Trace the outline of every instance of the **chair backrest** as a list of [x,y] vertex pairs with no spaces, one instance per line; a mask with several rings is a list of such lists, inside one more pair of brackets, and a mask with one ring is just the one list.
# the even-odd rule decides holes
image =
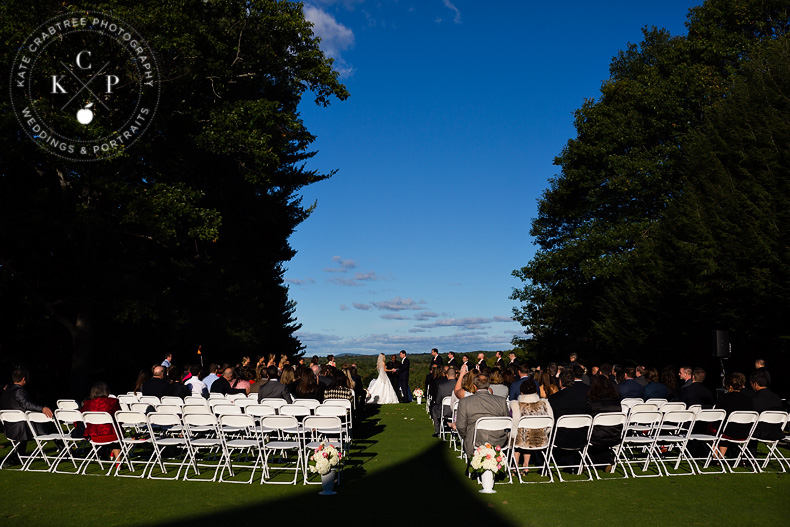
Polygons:
[[664,398],[650,398],[645,401],[645,403],[649,403],[656,404],[659,409],[665,404],[669,401],[668,400]]
[[510,418],[502,417],[483,417],[476,420],[475,430],[495,431],[500,430],[508,430],[512,428],[512,421]]
[[238,398],[233,401],[233,404],[241,408],[245,408],[245,407],[250,405],[257,404],[257,401],[252,399],[246,398]]
[[600,413],[595,416],[592,421],[592,426],[612,426],[625,425],[627,418],[626,414],[619,412],[608,412],[604,413]]
[[333,416],[346,418],[347,414],[347,410],[341,406],[325,405],[320,405],[315,408],[314,415],[319,416]]
[[661,424],[662,428],[670,426],[675,430],[680,429],[684,430],[688,433],[691,433],[692,425],[695,420],[696,413],[686,410],[670,410],[672,411],[663,412],[663,418]]
[[189,414],[183,416],[183,423],[188,427],[216,427],[217,423],[217,419],[214,415],[206,414]]
[[79,404],[76,400],[70,399],[59,399],[56,404],[58,409],[69,410],[79,410]]
[[696,404],[694,405],[690,405],[687,409],[696,413],[700,412],[702,410],[702,406],[700,404]]
[[55,418],[58,422],[67,424],[69,428],[75,423],[83,422],[82,416],[82,412],[78,410],[62,409],[58,409],[54,411]]
[[126,395],[119,395],[118,397],[119,403],[123,404],[130,405],[134,403],[139,402],[139,396],[124,394]]
[[659,407],[659,411],[665,413],[671,411],[682,411],[687,409],[685,402],[667,402]]
[[247,398],[256,402],[257,404],[258,394],[257,392],[253,392],[253,393],[248,394]]
[[517,424],[517,428],[530,430],[535,429],[553,428],[554,424],[554,420],[553,417],[547,416],[541,416],[536,415],[532,416],[521,416]]
[[311,410],[306,406],[295,404],[281,406],[279,410],[279,414],[286,416],[302,417],[311,415]]
[[25,412],[20,410],[2,410],[0,413],[0,420],[5,423],[27,423],[27,418]]
[[296,417],[280,415],[278,416],[266,416],[261,419],[261,426],[273,430],[283,430],[287,431],[297,429],[299,425],[299,422]]
[[442,409],[446,408],[444,407],[451,408],[452,404],[452,398],[451,396],[447,396],[442,399],[441,403]]
[[218,404],[213,406],[212,410],[215,415],[242,414],[243,412],[241,407],[232,403],[228,404]]
[[165,404],[161,404],[156,406],[156,411],[162,413],[169,413],[178,415],[182,413],[182,406],[178,405]]
[[143,412],[143,413],[147,412],[152,405],[148,403],[144,402],[137,402],[129,405],[129,410],[134,411]]
[[227,399],[226,395],[221,393],[215,392],[210,392],[209,395],[209,400],[216,399],[223,399],[227,400]]
[[651,403],[638,403],[630,407],[630,413],[639,412],[653,412],[658,410],[658,405]]
[[311,410],[311,411],[315,409],[321,403],[316,399],[303,399],[295,398],[292,404],[304,406]]
[[272,416],[276,415],[276,411],[274,407],[268,405],[260,404],[251,404],[253,405],[248,405],[244,408],[244,412],[249,415],[251,415],[258,418],[266,416]]
[[343,433],[343,427],[341,419],[336,416],[306,416],[303,422],[303,427],[306,432],[314,431],[325,432],[333,431],[337,433]]
[[237,393],[233,394],[227,394],[226,399],[232,402],[238,399],[246,399],[248,394],[244,393]]
[[735,423],[736,424],[745,424],[756,423],[759,418],[759,413],[752,411],[735,411],[730,413],[727,419],[727,424]]
[[167,405],[184,406],[185,402],[181,397],[173,396],[163,396],[161,399],[161,403]]
[[153,406],[157,406],[157,405],[161,404],[161,400],[157,397],[153,396],[142,396],[139,398],[139,402],[143,402]]
[[147,424],[147,419],[145,414],[141,412],[129,411],[117,411],[114,415],[115,419],[119,426],[123,427],[134,426],[141,426]]
[[621,400],[621,405],[625,407],[626,408],[630,408],[636,404],[642,403],[644,401],[640,398],[625,398]]
[[784,426],[788,419],[788,413],[781,411],[764,411],[759,414],[758,422],[767,424]]
[[[345,408],[349,412],[352,410],[353,406],[351,401],[347,399],[327,399],[323,401],[323,406],[337,406]],[[312,409],[315,410],[315,408]]]
[[83,420],[86,425],[114,425],[113,416],[106,412],[83,412]]
[[289,403],[285,399],[281,398],[263,398],[258,404],[265,404],[273,407],[273,408],[277,409]]
[[592,418],[590,415],[578,414],[573,414],[571,415],[565,415],[558,418],[555,423],[555,428],[582,428],[591,426],[592,422]]
[[205,397],[192,395],[184,397],[184,405],[201,405],[208,406],[208,401]]
[[248,432],[254,430],[256,423],[254,418],[252,415],[240,414],[226,414],[219,416],[219,424],[223,427],[243,428],[247,430]]
[[182,415],[195,414],[213,415],[212,409],[208,405],[204,404],[187,404],[182,407],[181,411]]
[[646,426],[648,427],[657,426],[661,421],[664,415],[655,409],[654,411],[642,411],[629,413],[628,420],[629,426],[634,425]]
[[690,408],[688,411],[695,413],[695,422],[700,423],[719,423],[714,425],[714,429],[721,430],[721,425],[725,420],[727,415],[725,410],[721,409],[710,409],[700,410],[697,412],[693,412]]

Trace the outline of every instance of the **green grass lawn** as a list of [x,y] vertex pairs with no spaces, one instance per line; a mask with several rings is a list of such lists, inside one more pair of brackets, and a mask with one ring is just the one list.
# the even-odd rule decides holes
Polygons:
[[[475,480],[464,477],[464,464],[446,444],[431,436],[432,425],[421,405],[386,405],[370,413],[355,430],[357,439],[336,496],[319,496],[320,486],[246,485],[176,481],[172,482],[0,470],[0,526],[173,525],[239,525],[262,526],[271,522],[320,523],[324,525],[397,525],[409,527],[462,522],[466,526],[575,525],[699,525],[786,525],[790,493],[790,482],[785,474],[668,477],[569,483],[496,485],[497,494],[482,495]],[[5,440],[0,455],[8,449]]]

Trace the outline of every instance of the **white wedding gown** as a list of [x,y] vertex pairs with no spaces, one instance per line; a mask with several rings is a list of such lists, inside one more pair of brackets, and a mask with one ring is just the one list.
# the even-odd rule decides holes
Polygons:
[[378,378],[373,380],[368,387],[368,392],[367,403],[372,404],[395,404],[399,403],[397,395],[386,373],[383,368],[378,368]]

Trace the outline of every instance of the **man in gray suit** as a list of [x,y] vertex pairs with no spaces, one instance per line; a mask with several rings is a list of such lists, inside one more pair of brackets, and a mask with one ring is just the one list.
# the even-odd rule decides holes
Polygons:
[[434,391],[433,398],[431,402],[430,413],[434,423],[435,432],[433,437],[438,437],[441,429],[441,420],[452,417],[452,407],[446,408],[442,406],[442,402],[445,397],[450,397],[453,393],[456,382],[455,367],[448,367],[446,378],[439,380],[434,383]]
[[506,399],[492,394],[489,389],[489,377],[484,374],[478,374],[474,381],[477,390],[474,395],[465,397],[459,401],[456,427],[460,435],[464,440],[464,448],[470,461],[476,447],[488,442],[494,446],[504,446],[508,439],[509,431],[478,431],[474,445],[473,441],[476,422],[480,417],[509,417]]

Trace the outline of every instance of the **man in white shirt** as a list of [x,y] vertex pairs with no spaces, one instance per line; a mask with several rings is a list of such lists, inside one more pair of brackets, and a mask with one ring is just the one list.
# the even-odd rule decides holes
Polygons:
[[201,368],[197,365],[193,365],[190,369],[191,377],[184,384],[191,389],[192,395],[199,396],[208,397],[209,390],[204,382],[199,379]]
[[165,358],[161,364],[161,366],[165,367],[166,368],[170,368],[172,359],[172,354],[168,353]]

